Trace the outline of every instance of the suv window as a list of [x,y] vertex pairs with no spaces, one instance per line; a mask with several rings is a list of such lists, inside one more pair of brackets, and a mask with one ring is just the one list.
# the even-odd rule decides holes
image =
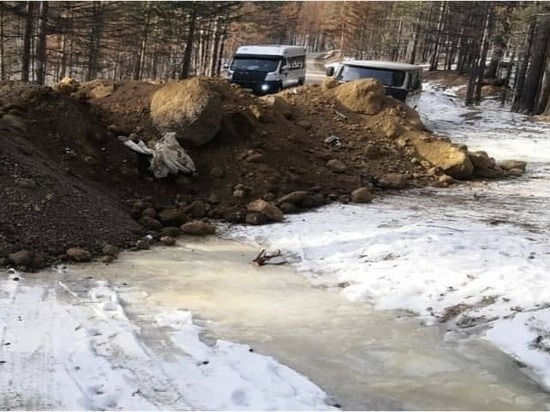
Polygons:
[[344,64],[337,77],[337,80],[345,82],[366,78],[374,78],[380,81],[384,86],[402,87],[404,83],[406,75],[404,71],[363,67],[361,66],[356,66]]

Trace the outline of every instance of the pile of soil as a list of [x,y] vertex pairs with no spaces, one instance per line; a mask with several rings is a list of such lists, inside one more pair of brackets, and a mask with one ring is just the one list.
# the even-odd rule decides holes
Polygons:
[[[415,112],[387,96],[379,113],[368,117],[349,110],[336,99],[334,90],[312,84],[261,99],[220,79],[208,79],[211,88],[217,89],[222,100],[221,126],[214,139],[200,147],[182,142],[184,148],[194,161],[198,172],[195,176],[170,176],[165,179],[155,179],[143,167],[143,159],[121,142],[126,138],[138,138],[152,146],[161,137],[150,117],[151,96],[163,86],[133,81],[111,82],[97,81],[57,91],[47,87],[13,82],[0,82],[0,265],[16,265],[25,269],[35,269],[55,261],[88,259],[93,255],[115,255],[118,248],[140,248],[160,239],[170,245],[170,238],[183,234],[211,233],[210,220],[258,224],[281,220],[282,216],[335,201],[367,202],[375,196],[392,190],[441,183],[443,174],[415,156],[396,130],[403,127],[420,131],[423,127]],[[191,220],[202,220],[200,225],[189,224]]]

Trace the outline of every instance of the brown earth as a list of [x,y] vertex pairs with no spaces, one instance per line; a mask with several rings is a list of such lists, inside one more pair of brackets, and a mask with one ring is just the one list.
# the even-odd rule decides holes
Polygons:
[[[93,256],[107,255],[105,262],[111,261],[115,248],[144,248],[161,237],[213,232],[212,226],[205,224],[188,225],[191,220],[220,220],[256,224],[279,220],[284,215],[335,201],[349,202],[351,198],[358,202],[398,189],[436,184],[443,186],[455,181],[416,154],[412,143],[416,139],[430,140],[414,110],[388,97],[382,97],[379,112],[364,116],[346,107],[346,93],[357,93],[352,87],[345,91],[313,85],[304,86],[260,99],[221,80],[207,79],[210,88],[220,94],[222,107],[221,126],[214,139],[201,147],[182,142],[184,148],[194,161],[198,171],[196,176],[171,176],[165,179],[154,179],[144,168],[138,155],[122,144],[120,136],[138,137],[151,146],[160,136],[151,119],[150,106],[153,94],[163,86],[131,81],[113,83],[100,80],[59,90],[16,82],[0,82],[0,264],[32,270],[56,261],[89,259],[89,251]],[[80,247],[78,257],[67,249]]]

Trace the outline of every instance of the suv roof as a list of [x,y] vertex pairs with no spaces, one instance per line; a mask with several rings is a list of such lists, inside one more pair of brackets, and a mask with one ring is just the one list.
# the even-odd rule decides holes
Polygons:
[[404,63],[393,62],[387,61],[365,60],[347,60],[340,63],[342,65],[348,65],[366,67],[383,69],[406,70],[421,70],[420,66]]

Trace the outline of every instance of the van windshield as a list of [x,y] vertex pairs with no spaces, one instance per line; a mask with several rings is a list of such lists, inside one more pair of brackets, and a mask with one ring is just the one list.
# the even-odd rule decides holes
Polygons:
[[273,72],[277,70],[279,64],[280,58],[261,58],[243,57],[235,56],[230,68],[230,70],[245,70],[252,71],[269,72]]
[[347,65],[343,65],[342,69],[338,75],[337,80],[340,81],[347,82],[365,78],[374,78],[380,81],[384,86],[401,87],[403,86],[405,79],[405,72],[397,70],[371,68],[359,66]]

